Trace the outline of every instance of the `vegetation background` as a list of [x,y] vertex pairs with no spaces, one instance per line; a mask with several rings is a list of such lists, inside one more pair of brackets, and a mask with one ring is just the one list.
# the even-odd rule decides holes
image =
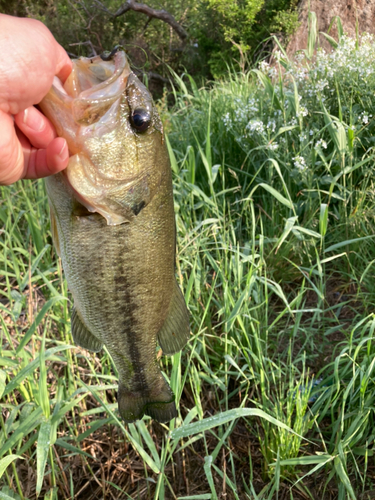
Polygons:
[[191,312],[191,341],[183,352],[160,361],[179,402],[179,417],[166,426],[147,419],[125,426],[118,417],[116,398],[117,380],[115,368],[107,351],[94,355],[73,345],[70,330],[70,299],[59,260],[52,247],[48,208],[43,182],[24,181],[1,189],[0,333],[0,499],[128,499],[214,500],[219,499],[371,499],[375,490],[374,436],[374,329],[374,226],[375,204],[373,180],[374,148],[375,42],[370,36],[346,37],[339,17],[334,19],[337,36],[324,35],[333,50],[320,51],[316,16],[310,12],[307,48],[289,59],[283,47],[298,23],[293,1],[220,0],[148,2],[153,9],[166,8],[183,29],[179,35],[169,24],[130,10],[115,17],[120,1],[0,1],[0,11],[15,15],[29,15],[43,20],[71,55],[89,55],[123,43],[137,72],[159,95],[158,107],[164,119],[174,179],[176,220],[178,233],[178,276]]
[[[239,50],[247,54],[250,60],[254,60],[270,47],[266,39],[275,31],[287,37],[298,27],[297,0],[238,0],[234,1],[218,0],[155,0],[145,3],[154,10],[164,9],[171,14],[186,33],[182,38],[169,24],[131,9],[120,15],[122,3],[117,0],[107,0],[103,2],[96,0],[0,0],[0,12],[21,16],[29,16],[40,19],[50,28],[56,38],[70,54],[90,56],[94,53],[99,53],[117,44],[122,44],[129,53],[135,67],[144,72],[152,72],[168,79],[170,75],[168,65],[178,73],[186,70],[201,83],[213,77],[217,78],[225,74],[229,65],[238,66]],[[162,84],[166,81],[158,79]]]

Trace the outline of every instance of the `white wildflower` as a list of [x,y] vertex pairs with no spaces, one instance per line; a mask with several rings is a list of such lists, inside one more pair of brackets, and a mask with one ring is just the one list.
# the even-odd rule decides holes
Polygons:
[[320,139],[316,142],[315,147],[316,149],[320,147],[320,148],[327,149],[327,145],[326,141],[322,140],[324,139]]
[[302,156],[298,155],[298,156],[292,158],[294,162],[294,166],[300,171],[304,171],[308,168],[307,167],[305,160]]
[[264,131],[264,125],[262,121],[258,120],[252,120],[247,124],[246,129],[250,131],[251,132],[256,132],[263,133]]

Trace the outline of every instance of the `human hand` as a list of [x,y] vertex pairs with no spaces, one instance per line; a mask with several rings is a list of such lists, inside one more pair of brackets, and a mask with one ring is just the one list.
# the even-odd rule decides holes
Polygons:
[[37,20],[16,17],[0,14],[0,180],[0,184],[8,185],[22,178],[38,178],[57,173],[67,166],[69,159],[69,153],[65,139],[56,137],[56,132],[53,126],[43,114],[33,106],[41,101],[50,89],[55,75],[64,81],[71,72],[72,64],[64,49],[59,45],[47,27]]

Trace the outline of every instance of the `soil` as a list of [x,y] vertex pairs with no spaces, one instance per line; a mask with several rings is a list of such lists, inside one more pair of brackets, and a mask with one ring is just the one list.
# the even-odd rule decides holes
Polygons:
[[[329,32],[330,36],[337,40],[337,27],[335,22],[329,31],[330,25],[335,16],[339,16],[345,33],[352,37],[356,37],[356,23],[358,18],[358,23],[359,33],[365,32],[375,34],[375,0],[301,0],[298,7],[299,11],[299,20],[301,24],[299,28],[288,44],[287,52],[290,57],[298,50],[307,48],[308,26],[308,16],[309,10],[316,13],[318,22],[318,28],[319,32]],[[319,37],[320,46],[328,51],[333,48],[322,34]]]

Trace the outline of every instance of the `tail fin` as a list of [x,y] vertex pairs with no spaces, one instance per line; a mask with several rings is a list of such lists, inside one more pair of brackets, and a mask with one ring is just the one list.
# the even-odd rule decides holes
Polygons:
[[161,423],[165,423],[176,417],[177,413],[174,396],[166,382],[165,385],[165,390],[154,396],[150,394],[144,394],[134,393],[128,390],[120,383],[118,393],[118,399],[119,411],[121,416],[125,422],[129,423],[142,418],[144,414],[148,415],[155,420]]

